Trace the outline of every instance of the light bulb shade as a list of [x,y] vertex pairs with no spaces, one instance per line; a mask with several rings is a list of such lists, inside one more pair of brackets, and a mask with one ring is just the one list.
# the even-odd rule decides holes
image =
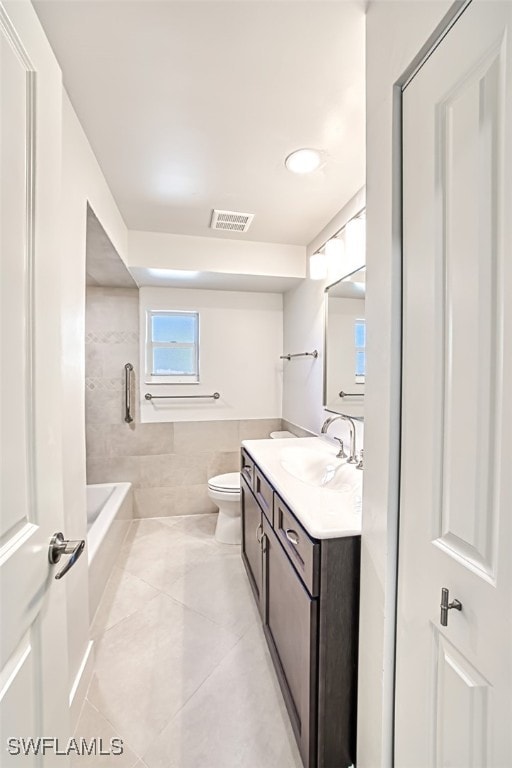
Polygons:
[[344,258],[345,248],[343,240],[337,238],[333,238],[327,242],[324,249],[326,259],[328,276],[329,282],[335,282],[343,277],[348,272],[345,268]]
[[345,230],[345,243],[346,265],[345,274],[351,273],[363,267],[366,261],[366,232],[365,219],[359,217],[353,219],[347,223]]
[[310,279],[315,280],[324,280],[327,276],[327,263],[326,258],[324,254],[320,252],[312,254],[309,259],[309,275]]

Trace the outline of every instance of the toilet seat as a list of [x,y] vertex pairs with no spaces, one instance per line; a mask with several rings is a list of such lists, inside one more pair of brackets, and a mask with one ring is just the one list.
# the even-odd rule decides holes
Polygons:
[[208,480],[208,487],[212,490],[235,495],[240,494],[240,476],[238,472],[233,472],[216,476]]

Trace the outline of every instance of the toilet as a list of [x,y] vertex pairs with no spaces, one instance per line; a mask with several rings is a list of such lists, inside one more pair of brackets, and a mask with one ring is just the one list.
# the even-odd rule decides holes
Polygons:
[[215,538],[219,543],[230,544],[241,544],[241,529],[240,518],[241,514],[240,503],[241,496],[240,483],[240,476],[238,472],[233,472],[212,477],[208,482],[208,495],[219,508],[218,518],[215,533]]
[[[238,471],[214,476],[208,480],[208,494],[218,507],[219,511],[215,534],[216,541],[225,544],[241,544],[241,511],[240,502],[241,498],[240,477]],[[293,434],[283,431],[270,433],[270,437],[274,439],[293,438]]]

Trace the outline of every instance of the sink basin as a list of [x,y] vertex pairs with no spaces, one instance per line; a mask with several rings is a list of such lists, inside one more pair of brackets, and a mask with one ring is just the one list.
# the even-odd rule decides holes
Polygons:
[[360,483],[360,472],[350,465],[330,454],[326,454],[306,448],[296,447],[283,450],[280,460],[281,467],[290,475],[304,483],[313,486],[339,492],[352,492]]

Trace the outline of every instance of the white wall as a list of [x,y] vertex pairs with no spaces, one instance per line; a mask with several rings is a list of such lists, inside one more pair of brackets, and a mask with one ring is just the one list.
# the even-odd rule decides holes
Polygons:
[[[312,358],[299,358],[285,362],[283,378],[283,418],[305,429],[318,433],[327,415],[322,406],[323,394],[324,301],[324,291],[328,280],[312,280],[308,277],[295,288],[284,294],[284,352],[291,353],[318,350],[319,356],[316,360]],[[365,206],[365,190],[359,190],[306,249],[308,255],[314,252],[339,230],[358,212]],[[343,437],[348,443],[349,437],[348,427],[340,421],[330,429],[330,433]]]
[[[86,532],[85,491],[85,439],[84,416],[85,377],[84,368],[85,286],[86,234],[86,206],[88,201],[121,257],[126,258],[126,228],[67,95],[63,91],[62,215],[60,241],[63,249],[62,278],[64,303],[62,308],[63,420],[64,505],[66,520],[65,535],[72,539],[85,538]],[[70,683],[72,687],[88,648],[89,636],[87,558],[85,555],[70,572],[66,578],[68,600]]]
[[367,372],[365,406],[365,464],[362,545],[358,732],[358,768],[375,768],[392,765],[392,708],[395,580],[396,564],[398,476],[400,328],[400,265],[399,238],[394,217],[400,197],[394,195],[393,164],[398,159],[393,147],[393,86],[433,32],[452,4],[444,0],[415,2],[377,0],[369,5],[367,16],[367,286],[366,300],[367,335]]
[[133,267],[207,271],[235,274],[271,275],[300,278],[305,277],[306,257],[305,248],[301,246],[238,240],[214,237],[203,237],[139,231],[130,231],[128,239],[128,266]]
[[[144,384],[144,344],[141,344],[140,371],[140,409],[142,422],[225,420],[272,418],[281,417],[283,360],[278,359],[282,353],[283,323],[283,303],[281,294],[145,287],[140,289],[140,340],[145,339],[145,313],[147,309],[200,311],[200,383],[187,385]],[[144,393],[168,395],[213,393],[217,391],[222,396],[217,400],[145,401]]]

